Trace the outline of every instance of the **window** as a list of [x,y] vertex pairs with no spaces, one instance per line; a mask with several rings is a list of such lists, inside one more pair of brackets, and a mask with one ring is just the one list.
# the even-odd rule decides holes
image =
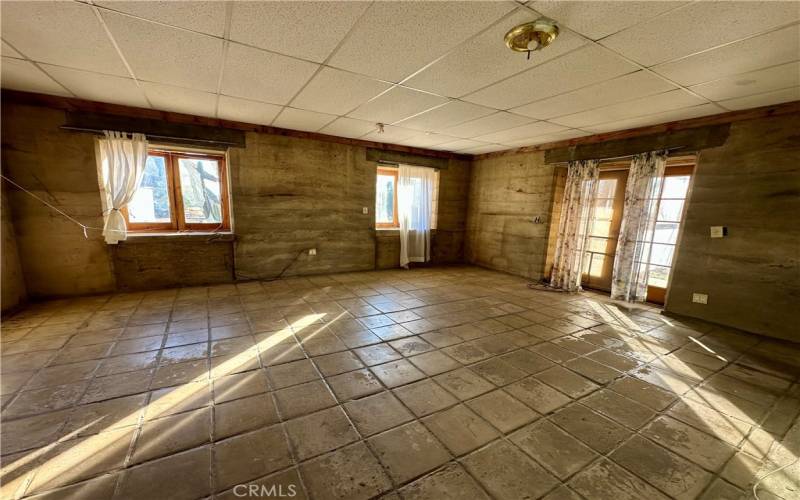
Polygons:
[[381,228],[395,228],[399,227],[399,223],[397,213],[397,185],[398,173],[397,169],[379,168],[377,172],[376,193],[376,208],[375,212],[376,220],[376,227]]
[[224,156],[151,150],[148,155],[143,177],[133,198],[123,211],[131,231],[153,232],[160,231],[230,231],[229,200]]
[[[375,216],[376,228],[381,229],[392,229],[399,228],[397,193],[398,172],[398,168],[382,167],[377,168],[376,183],[376,201]],[[439,170],[435,171],[432,198],[431,228],[436,230],[438,219],[438,202],[439,180]]]
[[648,286],[666,289],[677,242],[680,225],[691,178],[692,167],[667,167],[660,195],[657,201],[657,216],[652,241],[647,241],[643,255],[647,259],[648,269]]

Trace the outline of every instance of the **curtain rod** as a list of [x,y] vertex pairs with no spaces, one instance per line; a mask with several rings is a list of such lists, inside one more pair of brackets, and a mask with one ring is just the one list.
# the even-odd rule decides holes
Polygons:
[[[599,158],[595,158],[595,160],[600,161],[620,160],[635,157],[637,153],[631,154],[611,157]],[[675,146],[668,148],[661,148],[653,151],[665,151],[669,152],[685,148],[685,146]],[[565,167],[570,161],[562,161],[564,162],[551,163],[555,167]]]
[[[399,167],[401,163],[400,162],[396,162],[385,160],[377,160],[378,164],[396,167]],[[403,164],[416,167],[426,168],[430,168],[436,170],[440,170],[440,168],[423,165],[420,165],[408,163],[403,163]]]
[[[158,139],[172,141],[176,141],[222,145],[232,147],[238,146],[238,144],[233,142],[216,140],[202,139],[182,137],[168,136],[153,134],[145,134],[147,138]],[[92,133],[98,135],[103,135],[105,130],[94,129],[90,128],[78,127],[64,125],[64,126],[59,127],[64,130]]]

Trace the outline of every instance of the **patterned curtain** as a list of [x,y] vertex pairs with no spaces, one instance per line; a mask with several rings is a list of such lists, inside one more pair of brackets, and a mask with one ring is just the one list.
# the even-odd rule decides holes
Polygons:
[[623,215],[613,269],[611,298],[633,302],[642,302],[646,300],[647,292],[648,264],[656,221],[658,202],[662,187],[667,155],[667,151],[655,151],[636,155],[632,160],[626,187]]
[[553,268],[551,277],[550,286],[570,291],[580,290],[580,286],[585,248],[594,200],[596,196],[599,174],[598,163],[595,159],[569,162],[560,221]]

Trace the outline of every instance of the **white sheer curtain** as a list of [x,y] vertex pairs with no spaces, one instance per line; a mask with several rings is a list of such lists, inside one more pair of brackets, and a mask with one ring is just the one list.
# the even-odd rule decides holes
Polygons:
[[598,163],[595,159],[569,162],[559,225],[558,235],[551,278],[550,286],[569,291],[580,290],[585,245],[587,240],[592,211],[597,191],[599,172]]
[[147,158],[147,150],[148,146],[145,136],[141,134],[133,134],[129,137],[121,132],[105,131],[104,138],[98,141],[98,170],[103,195],[104,223],[103,235],[107,244],[114,244],[127,238],[127,229],[125,219],[120,210],[126,206],[132,198],[142,178]]
[[431,168],[410,166],[401,164],[398,169],[398,214],[400,230],[400,265],[407,268],[410,262],[425,262],[430,260],[430,248],[432,201],[435,178],[435,170]]
[[623,215],[613,269],[611,298],[641,303],[647,299],[648,264],[657,215],[658,202],[663,182],[667,155],[667,151],[654,151],[637,155],[632,160],[626,187]]

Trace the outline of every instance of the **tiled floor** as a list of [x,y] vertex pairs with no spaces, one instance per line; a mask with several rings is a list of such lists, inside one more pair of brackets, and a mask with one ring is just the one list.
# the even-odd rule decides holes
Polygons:
[[[800,346],[771,341],[695,321],[670,319],[647,307],[626,308],[595,294],[570,295],[530,290],[520,278],[469,267],[360,273],[75,299],[36,305],[4,322],[2,334],[2,499],[43,494],[47,498],[241,498],[251,492],[297,498],[524,498],[571,499],[750,498],[753,479],[800,456]],[[759,489],[760,498],[798,498],[799,464],[770,476]]]

